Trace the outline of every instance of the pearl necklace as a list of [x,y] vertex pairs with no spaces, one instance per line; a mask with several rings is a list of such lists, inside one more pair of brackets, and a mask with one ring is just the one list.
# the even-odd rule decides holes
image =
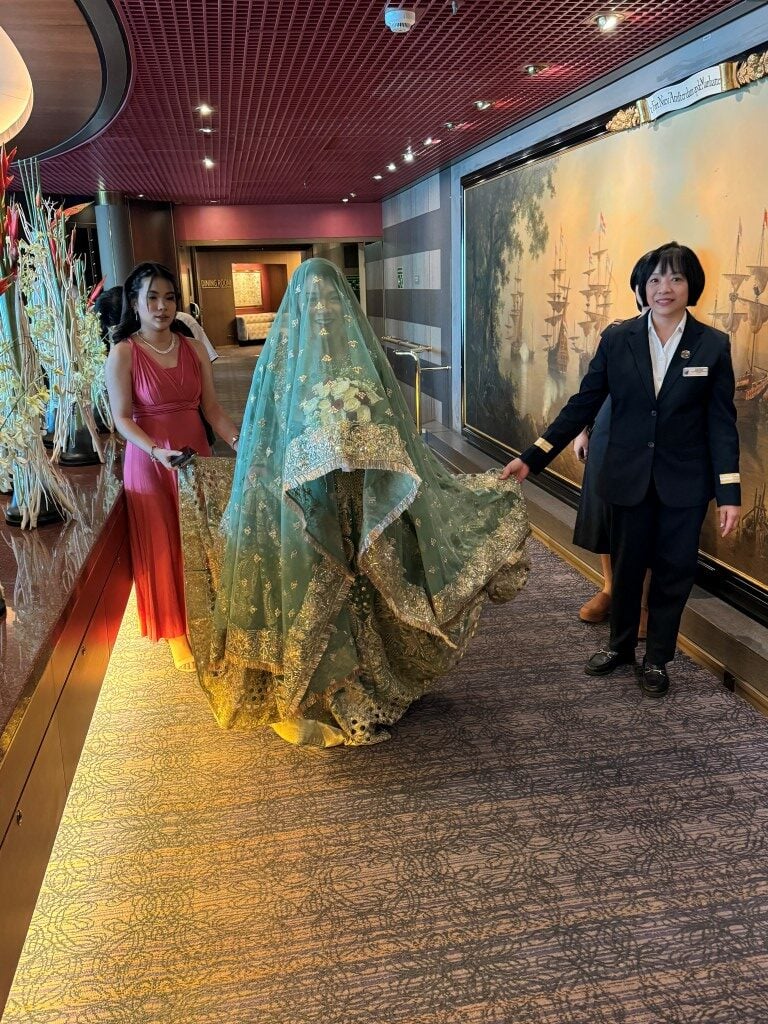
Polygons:
[[163,349],[158,348],[151,344],[144,336],[140,329],[137,333],[143,342],[153,351],[160,355],[165,355],[170,353],[176,345],[176,336],[172,334],[172,339],[170,344],[167,348]]

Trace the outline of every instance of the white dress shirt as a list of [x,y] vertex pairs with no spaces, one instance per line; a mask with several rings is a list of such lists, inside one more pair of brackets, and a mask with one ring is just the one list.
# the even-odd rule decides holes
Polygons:
[[654,326],[652,312],[648,317],[648,331],[650,352],[653,374],[655,394],[658,396],[666,373],[684,332],[687,319],[687,312],[684,312],[681,320],[670,337],[665,344],[661,342]]
[[175,317],[189,328],[194,338],[202,343],[208,354],[210,361],[212,362],[219,358],[219,355],[207,336],[203,328],[194,317],[189,314],[182,312],[177,312]]

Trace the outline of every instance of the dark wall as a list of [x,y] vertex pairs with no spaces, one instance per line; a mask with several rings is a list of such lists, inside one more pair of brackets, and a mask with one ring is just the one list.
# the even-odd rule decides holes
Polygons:
[[172,215],[172,204],[131,200],[129,204],[129,213],[134,263],[147,261],[158,262],[172,270],[178,277],[179,273]]

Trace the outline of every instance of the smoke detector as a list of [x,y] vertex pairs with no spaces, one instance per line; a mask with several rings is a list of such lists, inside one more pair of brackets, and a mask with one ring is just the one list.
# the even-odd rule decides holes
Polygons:
[[416,19],[416,15],[415,10],[399,7],[392,7],[386,6],[384,14],[385,25],[394,33],[407,33],[414,26]]

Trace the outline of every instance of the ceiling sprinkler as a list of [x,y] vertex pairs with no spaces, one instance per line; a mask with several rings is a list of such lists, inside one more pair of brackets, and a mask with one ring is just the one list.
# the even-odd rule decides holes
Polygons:
[[401,7],[387,6],[384,13],[385,24],[392,32],[397,34],[406,33],[414,26],[416,19],[415,10],[405,8]]

